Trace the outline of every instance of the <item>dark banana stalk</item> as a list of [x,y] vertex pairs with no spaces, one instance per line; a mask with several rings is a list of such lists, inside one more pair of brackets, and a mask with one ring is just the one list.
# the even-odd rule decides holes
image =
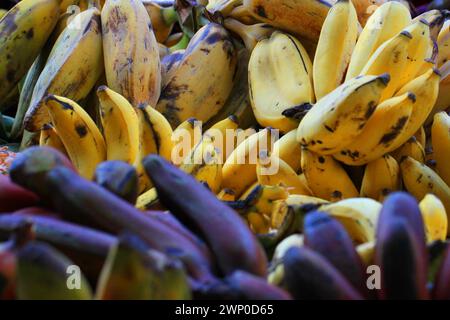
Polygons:
[[239,269],[256,275],[265,276],[267,267],[267,260],[264,252],[257,240],[240,216],[228,206],[217,199],[215,195],[189,175],[185,173],[158,156],[150,155],[144,159],[143,164],[147,173],[155,186],[161,203],[166,207],[183,223],[190,227],[204,238],[214,253],[219,267],[224,274],[228,275]]

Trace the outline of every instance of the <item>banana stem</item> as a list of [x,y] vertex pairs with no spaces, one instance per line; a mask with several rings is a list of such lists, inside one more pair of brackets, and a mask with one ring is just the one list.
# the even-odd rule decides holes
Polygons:
[[183,36],[177,44],[169,48],[169,49],[171,53],[178,50],[186,49],[190,41],[190,37],[186,34],[183,34]]
[[163,8],[161,8],[161,14],[166,25],[169,26],[173,24],[178,21],[178,15],[174,7],[172,5],[171,7]]

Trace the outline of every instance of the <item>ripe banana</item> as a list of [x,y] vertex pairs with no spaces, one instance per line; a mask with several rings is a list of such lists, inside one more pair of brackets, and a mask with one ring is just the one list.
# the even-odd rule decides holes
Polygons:
[[188,155],[195,145],[196,145],[201,141],[202,133],[201,122],[194,118],[189,118],[180,124],[173,132],[171,140],[173,144],[172,155],[172,162],[176,165],[180,165],[182,162]]
[[409,157],[408,156],[422,163],[425,163],[425,153],[424,149],[420,143],[417,140],[415,136],[410,136],[412,137],[399,148],[390,153],[395,159],[398,163],[399,162],[405,157]]
[[342,223],[346,229],[353,241],[360,244],[375,240],[375,234],[379,216],[382,206],[379,202],[369,198],[354,198],[350,199],[346,199],[335,203],[322,205],[319,210],[328,213]]
[[336,201],[347,198],[357,197],[359,193],[352,181],[341,165],[330,156],[320,155],[303,148],[301,156],[301,168],[306,177],[307,183],[314,196],[331,201]]
[[383,4],[375,10],[368,20],[360,35],[353,51],[345,80],[348,80],[361,74],[361,72],[367,62],[374,52],[386,41],[390,39],[410,24],[411,20],[411,15],[406,7],[399,2],[395,1],[390,1]]
[[235,19],[228,18],[224,20],[224,24],[225,28],[238,35],[244,43],[246,49],[250,52],[254,49],[258,42],[269,37],[276,30],[269,25],[264,23],[259,23],[248,25],[242,23]]
[[254,133],[240,143],[227,159],[222,168],[222,188],[227,188],[233,190],[238,197],[257,180],[256,168],[257,164],[257,158],[262,151],[270,152],[272,148],[273,142],[276,138],[275,131],[269,128],[266,128],[262,130]]
[[343,81],[358,34],[358,20],[355,8],[350,0],[341,0],[334,4],[330,10],[323,24],[316,51],[313,66],[314,92],[318,101],[339,86]]
[[395,143],[409,121],[413,106],[416,101],[415,95],[411,93],[406,93],[401,96],[388,99],[381,103],[376,109],[374,113],[367,122],[360,135],[356,137],[351,144],[347,145],[344,149],[333,155],[336,159],[348,165],[362,165],[379,158],[385,154],[396,148]]
[[[161,93],[160,99],[156,107],[169,121],[173,128],[190,117],[194,117],[203,122],[207,121],[220,111],[229,95],[233,86],[237,62],[237,52],[226,29],[220,25],[213,23],[209,23],[198,31],[191,40],[178,66],[171,75]],[[206,65],[211,67],[205,69]]]
[[221,163],[222,165],[235,148],[237,138],[236,134],[238,127],[238,121],[236,116],[232,115],[225,119],[220,121],[215,124],[204,133],[204,136],[207,136],[212,139],[216,150],[218,151],[222,160]]
[[67,153],[63,143],[57,133],[54,127],[50,124],[46,124],[40,132],[40,136],[39,145],[42,146],[52,147],[52,148],[56,149],[62,153],[67,155]]
[[450,60],[450,19],[449,19],[444,22],[444,23],[438,35],[437,42],[438,48],[439,48],[437,60],[437,67],[440,67],[445,63]]
[[289,165],[295,172],[299,172],[301,169],[301,146],[297,139],[297,130],[295,129],[290,131],[284,135],[278,140],[274,143],[273,147],[272,154],[277,156]]
[[160,95],[161,79],[159,49],[148,13],[140,0],[108,0],[102,10],[102,29],[105,71],[109,88],[123,96],[135,107],[150,105],[155,107]]
[[252,52],[249,63],[249,89],[250,99],[255,116],[259,124],[266,127],[270,126],[286,133],[298,126],[298,119],[285,113],[289,111],[297,112],[298,107],[300,112],[307,106],[314,102],[314,92],[312,82],[312,64],[306,51],[298,40],[287,34],[275,31],[269,39],[260,40]]
[[[409,157],[400,162],[400,164],[404,185],[407,191],[411,193],[418,201],[422,200],[429,192],[437,196],[442,202],[447,213],[447,217],[449,217],[450,211],[450,187],[439,177],[440,176],[427,166]],[[447,229],[447,236],[449,231]]]
[[77,19],[72,20],[63,32],[58,38],[50,54],[45,67],[42,72],[34,88],[30,106],[26,114],[24,121],[26,129],[30,131],[37,131],[46,123],[50,120],[45,108],[42,108],[42,100],[49,94],[60,95],[72,100],[77,101],[88,95],[103,71],[103,61],[100,18],[100,14],[97,9],[93,8],[82,12],[77,17]]
[[59,5],[57,0],[23,0],[6,13],[0,21],[0,83],[2,83],[0,90],[0,101],[3,101],[8,95],[12,91],[31,66],[46,42],[58,20],[59,14]]
[[380,101],[382,101],[393,96],[395,92],[399,89],[402,83],[402,74],[405,70],[409,62],[408,57],[408,51],[412,37],[410,33],[404,30],[385,42],[372,54],[360,73],[363,75],[380,75],[387,72],[390,76],[390,80],[381,96]]
[[282,30],[304,37],[313,42],[317,42],[323,24],[328,12],[334,1],[327,1],[305,0],[301,1],[293,0],[244,0],[243,4],[254,18],[258,20],[269,24]]
[[134,109],[124,97],[105,86],[101,86],[96,92],[100,101],[100,110],[101,119],[106,146],[106,160],[118,160],[123,161],[129,164],[134,164],[137,159],[139,151],[139,125],[138,118]]
[[419,207],[424,221],[425,231],[428,243],[438,240],[445,241],[447,235],[447,231],[448,223],[446,211],[444,206],[442,202],[439,198],[432,194],[427,194],[419,203]]
[[389,155],[385,155],[368,163],[365,169],[360,192],[360,197],[368,197],[377,200],[382,201],[390,192],[401,189],[401,178],[399,165],[393,157]]
[[427,143],[427,139],[425,130],[423,126],[421,126],[414,135],[417,140],[418,144],[419,143],[424,149]]
[[265,157],[261,155],[256,168],[257,179],[259,184],[264,185],[275,186],[280,185],[286,188],[289,194],[312,195],[310,191],[297,174],[286,162],[274,155],[267,156]]
[[383,91],[389,83],[389,76],[385,74],[380,76],[366,76],[354,78],[341,85],[325,97],[317,102],[300,122],[297,133],[297,139],[302,145],[315,152],[326,155],[332,154],[343,148],[354,140],[362,131],[373,113]]
[[162,7],[155,2],[151,1],[142,1],[149,15],[155,37],[158,43],[164,43],[169,36],[177,19],[177,13],[173,7]]
[[430,124],[432,122],[434,114],[447,109],[450,105],[450,61],[448,61],[438,70],[441,75],[441,79],[439,85],[439,92],[437,97],[433,108],[426,121],[426,124]]
[[431,135],[432,145],[434,153],[434,159],[436,162],[436,170],[439,175],[446,183],[448,186],[450,183],[450,170],[449,166],[450,162],[450,116],[445,112],[440,112],[435,114],[431,130]]
[[45,98],[44,103],[52,121],[52,123],[58,135],[62,141],[72,162],[78,171],[80,175],[90,180],[94,176],[95,169],[98,164],[106,159],[106,148],[104,139],[94,122],[84,110],[76,103],[66,98],[50,95]]

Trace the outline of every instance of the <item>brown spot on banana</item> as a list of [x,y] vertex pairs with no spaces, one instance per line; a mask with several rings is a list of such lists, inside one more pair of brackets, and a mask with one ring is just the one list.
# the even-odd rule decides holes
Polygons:
[[379,144],[389,145],[395,138],[399,135],[406,124],[409,118],[410,117],[404,116],[406,117],[401,117],[397,122],[395,126],[393,126],[389,132],[384,135],[383,136],[380,140]]
[[82,125],[77,125],[76,124],[75,129],[79,137],[82,138],[86,136],[88,132],[87,133],[87,129],[86,126]]

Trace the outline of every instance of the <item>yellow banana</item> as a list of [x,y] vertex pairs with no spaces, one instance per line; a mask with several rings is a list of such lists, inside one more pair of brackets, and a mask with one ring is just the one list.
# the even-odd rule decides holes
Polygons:
[[295,129],[290,131],[284,135],[278,140],[274,144],[272,153],[281,159],[285,162],[297,173],[301,168],[301,146],[297,139],[297,130]]
[[314,92],[312,82],[312,64],[306,51],[298,40],[287,34],[275,31],[270,38],[260,41],[252,51],[249,63],[249,87],[251,104],[256,118],[259,124],[266,127],[270,126],[284,132],[290,131],[298,126],[298,120],[285,112],[294,111],[293,115],[302,111],[304,106],[308,106],[314,102]]
[[310,191],[297,174],[286,162],[274,155],[266,156],[260,156],[256,169],[258,183],[262,185],[277,186],[279,185],[285,187],[290,194],[311,195]]
[[199,144],[194,147],[189,155],[184,159],[183,163],[180,167],[180,169],[194,176],[199,181],[207,184],[207,185],[212,192],[217,193],[221,190],[222,180],[222,160],[220,152],[215,147],[213,139],[209,136],[205,134]]
[[255,19],[272,25],[275,27],[308,39],[309,41],[317,42],[323,24],[328,12],[334,1],[299,0],[244,0],[243,4]]
[[232,89],[237,65],[237,52],[226,29],[220,25],[213,23],[209,23],[198,31],[191,40],[178,66],[171,75],[162,91],[160,99],[156,108],[167,118],[173,127],[175,127],[190,117],[194,117],[203,122],[207,121],[221,110]]
[[264,23],[260,23],[249,25],[244,24],[235,19],[228,18],[224,20],[224,25],[227,29],[236,34],[242,39],[247,50],[251,52],[257,44],[260,41],[269,37],[275,30],[269,25]]
[[386,41],[390,39],[411,23],[411,16],[409,10],[399,2],[395,1],[390,1],[383,4],[375,10],[368,20],[360,35],[353,51],[346,75],[346,81],[359,75],[372,54]]
[[[294,234],[287,237],[280,242],[277,246],[274,253],[273,260],[276,261],[282,259],[287,251],[291,248],[294,247],[302,247],[304,244],[304,239],[303,235],[298,234]],[[273,284],[274,279],[270,280],[269,278],[269,282]]]
[[136,207],[140,210],[150,210],[154,204],[158,202],[158,196],[155,188],[151,188],[139,196],[138,197],[136,201]]
[[374,261],[375,247],[375,241],[371,241],[369,242],[362,243],[358,245],[357,245],[355,249],[362,260],[365,266],[373,265]]
[[301,121],[297,133],[297,139],[302,145],[315,152],[326,155],[334,153],[351,143],[362,131],[366,123],[370,118],[380,98],[381,93],[385,89],[389,82],[389,76],[385,74],[380,76],[366,76],[354,78],[346,82],[337,88],[332,92],[317,102]]
[[0,20],[8,11],[9,10],[2,9],[0,9]]
[[219,12],[225,17],[229,15],[232,11],[235,8],[242,5],[243,1],[244,0],[209,0],[207,6],[206,4],[206,8],[209,12],[214,13]]
[[402,158],[406,157],[410,157],[422,163],[425,163],[425,153],[424,149],[420,143],[418,141],[415,136],[410,136],[412,137],[399,148],[390,153],[395,159],[398,162],[400,162]]
[[434,159],[436,162],[436,169],[440,177],[445,181],[447,185],[450,185],[450,120],[450,116],[445,112],[440,112],[435,114],[431,130],[431,137],[432,145],[434,153]]
[[247,7],[243,5],[241,5],[236,7],[229,13],[229,17],[237,20],[247,25],[250,25],[258,23],[259,21],[253,17],[251,13]]
[[[445,208],[448,219],[450,212],[450,187],[429,167],[409,157],[403,160],[400,164],[404,186],[408,192],[412,194],[419,202],[429,193],[433,194],[441,200]],[[447,229],[447,235],[449,235],[449,231]]]
[[323,25],[320,35],[313,65],[313,70],[314,90],[317,100],[325,96],[339,86],[343,82],[356,41],[358,34],[358,20],[355,8],[350,0],[341,0],[334,4],[328,13]]
[[26,129],[30,131],[37,131],[46,123],[50,120],[45,108],[42,108],[42,100],[49,94],[60,95],[72,100],[77,101],[87,96],[103,72],[103,60],[100,18],[100,13],[95,7],[80,13],[70,22],[62,33],[58,38],[50,54],[46,64],[34,88],[30,106],[26,114],[24,121]]
[[435,41],[437,40],[438,34],[444,22],[447,18],[447,13],[446,15],[445,10],[440,10],[434,9],[432,10],[428,10],[417,16],[412,20],[412,22],[416,22],[420,20],[423,20],[429,23],[431,31],[431,36],[434,42]]
[[102,28],[105,68],[107,83],[111,89],[125,97],[134,107],[150,105],[155,106],[160,96],[161,80],[159,49],[148,13],[140,0],[108,0],[102,10]]
[[175,9],[172,7],[162,7],[156,3],[152,1],[142,1],[146,9],[148,14],[149,14],[156,40],[160,43],[164,43],[167,39],[170,34],[177,19],[177,15]]
[[270,152],[272,148],[273,140],[275,140],[274,129],[266,128],[262,130],[254,133],[240,143],[238,138],[237,146],[235,149],[227,159],[222,168],[222,188],[228,188],[234,191],[237,197],[238,197],[257,180],[256,168],[258,155],[264,150]]
[[427,240],[430,243],[437,240],[445,241],[447,236],[448,221],[446,211],[444,206],[442,202],[439,198],[432,194],[427,194],[419,203],[420,210],[423,218]]
[[404,72],[408,64],[408,50],[412,37],[412,35],[408,32],[403,30],[395,36],[382,44],[371,56],[361,71],[361,74],[366,75],[378,75],[386,73],[390,74],[390,79],[389,83],[383,92],[380,100],[382,101],[393,96],[396,91],[400,88],[402,79],[402,72]]
[[105,86],[101,86],[96,92],[100,101],[100,111],[102,126],[106,144],[106,150],[107,160],[120,160],[134,165],[137,160],[139,152],[139,123],[137,115],[135,111],[131,105],[124,97]]
[[232,115],[225,119],[215,124],[203,134],[211,138],[215,147],[219,153],[221,158],[221,164],[223,164],[232,152],[236,146],[236,138],[237,140],[236,131],[238,128],[238,121],[236,116]]
[[397,148],[395,144],[408,122],[412,112],[413,106],[416,101],[415,95],[411,93],[406,93],[401,96],[388,99],[381,103],[376,109],[374,113],[364,127],[360,135],[357,136],[352,143],[334,155],[336,159],[348,165],[362,165],[374,160]]
[[325,204],[329,203],[328,201],[323,199],[311,196],[303,195],[289,195],[287,199],[285,200],[287,205],[298,205],[300,206],[306,204]]
[[353,241],[360,244],[374,240],[379,214],[382,207],[381,203],[369,198],[354,198],[350,199],[346,199],[335,203],[322,205],[319,210],[328,213],[343,224]]
[[0,84],[0,101],[4,100],[16,86],[21,79],[27,72],[42,49],[56,24],[59,17],[59,4],[57,0],[23,0],[6,13],[0,21]]
[[401,189],[401,178],[399,165],[395,159],[389,155],[385,155],[368,163],[365,169],[360,192],[360,197],[366,197],[381,201],[391,192]]
[[424,128],[422,125],[416,132],[414,135],[420,145],[424,148],[425,148],[427,141],[426,133]]
[[76,103],[66,98],[50,95],[45,98],[44,103],[47,109],[55,129],[64,145],[71,160],[80,175],[87,179],[91,179],[94,175],[96,166],[106,159],[106,148],[104,139],[94,122],[84,110]]
[[189,118],[183,122],[173,131],[172,138],[173,147],[172,152],[172,161],[175,165],[179,165],[183,162],[181,161],[186,158],[196,144],[197,145],[201,140],[202,136],[201,122],[194,118]]
[[445,63],[450,60],[450,19],[449,19],[444,22],[444,23],[438,35],[437,41],[438,49],[439,47],[437,62],[437,66],[440,67]]
[[230,189],[224,188],[217,194],[217,198],[222,201],[235,201],[236,199],[234,191]]
[[320,155],[303,148],[301,156],[301,164],[302,170],[305,175],[309,187],[313,193],[313,195],[326,200],[332,201],[336,201],[347,198],[357,197],[359,193],[352,181],[341,165],[330,156]]
[[439,73],[441,74],[441,79],[439,85],[439,92],[434,104],[434,106],[426,121],[426,124],[430,124],[432,122],[434,114],[444,110],[448,109],[450,105],[450,61],[445,62],[439,69]]
[[51,147],[67,155],[67,153],[63,143],[57,133],[53,126],[50,124],[46,124],[40,132],[40,137],[39,144],[40,146],[44,146]]

